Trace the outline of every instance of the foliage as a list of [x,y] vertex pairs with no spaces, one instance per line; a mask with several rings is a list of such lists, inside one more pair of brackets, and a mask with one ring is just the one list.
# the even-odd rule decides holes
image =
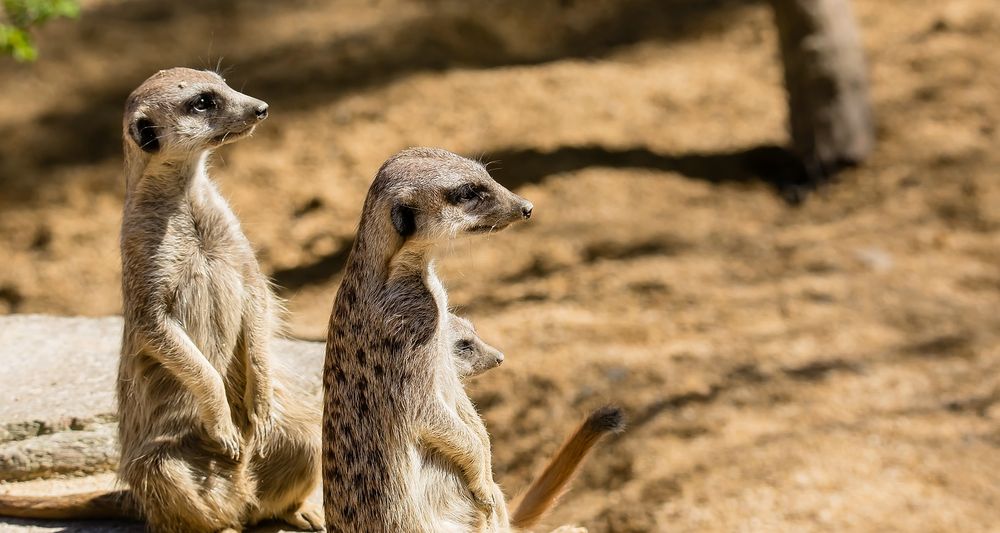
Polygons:
[[0,54],[10,55],[19,61],[33,61],[38,55],[30,32],[31,28],[39,26],[54,18],[76,18],[79,14],[80,8],[77,0],[2,0],[3,18],[0,22]]

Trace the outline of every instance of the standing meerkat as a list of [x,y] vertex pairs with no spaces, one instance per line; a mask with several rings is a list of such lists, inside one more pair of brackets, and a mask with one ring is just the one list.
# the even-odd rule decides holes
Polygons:
[[318,442],[311,409],[273,379],[269,341],[280,328],[279,306],[235,215],[207,174],[206,161],[212,149],[250,135],[269,110],[267,104],[231,89],[217,73],[173,68],[154,75],[131,94],[125,107],[126,197],[121,236],[125,332],[119,374],[119,433],[122,449],[119,476],[129,484],[151,528],[166,531],[216,531],[275,517],[307,530],[321,527],[317,511],[303,505],[318,478]]
[[319,477],[319,412],[274,376],[268,342],[279,327],[279,306],[235,215],[208,176],[206,163],[213,149],[248,136],[267,115],[267,104],[230,88],[218,74],[176,67],[155,73],[128,97],[123,120],[126,192],[121,235],[124,329],[117,390],[121,455],[118,475],[130,488],[124,491],[2,502],[5,513],[36,517],[144,517],[151,531],[164,533],[234,531],[264,519],[277,518],[303,529],[321,529],[321,513],[304,503]]
[[[477,374],[475,348],[497,360],[497,350],[482,343],[465,355],[459,343],[475,335],[471,324],[447,313],[447,295],[433,268],[435,246],[458,235],[490,233],[531,216],[532,205],[495,182],[481,164],[440,149],[416,148],[402,151],[385,162],[374,179],[364,204],[358,232],[330,318],[324,369],[323,460],[324,510],[329,531],[412,532],[507,531],[511,526],[502,492],[493,481],[489,438],[484,425],[459,381]],[[589,450],[605,434],[622,429],[622,414],[611,406],[594,412],[575,432],[524,495],[515,513],[514,527],[526,527],[537,522],[556,500]],[[580,531],[566,526],[557,531]]]
[[387,160],[378,171],[365,200],[357,235],[331,315],[324,372],[323,457],[324,510],[330,531],[436,532],[481,530],[503,506],[501,492],[492,479],[489,439],[484,426],[460,383],[448,342],[447,297],[433,266],[435,246],[457,235],[489,233],[530,217],[533,205],[496,183],[481,164],[440,149],[416,148],[403,151]]

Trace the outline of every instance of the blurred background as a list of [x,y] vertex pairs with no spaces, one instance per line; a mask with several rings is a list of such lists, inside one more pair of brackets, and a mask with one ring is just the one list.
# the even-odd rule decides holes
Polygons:
[[862,165],[828,177],[790,157],[787,107],[778,35],[768,2],[735,0],[287,1],[82,0],[77,19],[56,19],[33,30],[35,62],[0,57],[0,312],[98,316],[120,313],[118,234],[123,193],[120,122],[125,96],[157,69],[175,66],[220,69],[233,87],[270,103],[271,115],[252,138],[219,150],[212,172],[288,305],[291,336],[321,341],[369,181],[384,158],[409,145],[439,146],[488,162],[498,180],[536,204],[532,221],[486,239],[459,241],[442,255],[442,274],[457,312],[474,320],[482,337],[508,355],[504,366],[478,379],[469,389],[493,436],[496,477],[511,495],[522,488],[586,411],[607,401],[625,406],[629,430],[600,446],[549,524],[576,522],[598,532],[689,531],[995,531],[1000,521],[1000,139],[1000,10],[995,0],[854,0],[853,8],[867,62],[876,144]]

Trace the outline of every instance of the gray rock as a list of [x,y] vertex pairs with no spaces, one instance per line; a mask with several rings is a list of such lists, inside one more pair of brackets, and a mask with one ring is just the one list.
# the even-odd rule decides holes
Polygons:
[[83,475],[111,470],[117,466],[118,458],[115,424],[100,424],[88,430],[61,432],[0,444],[0,479],[7,481],[19,481],[63,475]]
[[69,429],[114,412],[114,381],[122,327],[120,318],[60,318],[36,315],[11,315],[0,317],[0,368],[5,369],[0,375],[0,441],[12,440]]

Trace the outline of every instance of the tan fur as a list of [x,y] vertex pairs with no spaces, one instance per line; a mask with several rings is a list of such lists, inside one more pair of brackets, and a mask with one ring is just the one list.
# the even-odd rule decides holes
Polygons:
[[620,432],[624,426],[624,416],[619,408],[609,406],[594,410],[563,445],[541,473],[518,500],[510,521],[512,526],[522,528],[534,526],[556,502],[563,493],[590,449],[605,435],[611,432]]
[[[36,497],[0,495],[0,516],[48,519],[121,519],[142,520],[142,515],[132,502],[130,491],[99,491],[91,493],[75,494],[54,497],[48,496]],[[460,378],[464,380],[475,377],[500,365],[505,357],[501,352],[481,339],[478,335],[473,324],[465,318],[449,314],[449,343],[453,348],[454,362]]]
[[458,235],[498,230],[530,215],[531,205],[494,182],[481,164],[439,149],[408,149],[389,159],[379,171],[367,195],[357,236],[331,316],[324,373],[323,458],[324,507],[330,531],[442,532],[482,530],[495,520],[507,521],[502,494],[492,479],[489,438],[459,379],[448,340],[447,297],[433,267],[434,247]]
[[7,516],[23,518],[54,519],[127,519],[140,520],[141,516],[133,504],[128,491],[99,491],[97,492],[59,496],[18,496],[6,495],[0,496],[0,516]]
[[[275,379],[268,342],[279,329],[279,307],[237,219],[207,175],[206,161],[211,149],[251,133],[267,104],[230,89],[216,73],[174,69],[155,74],[131,95],[126,107],[125,130],[134,133],[138,119],[151,120],[160,147],[152,154],[140,148],[133,135],[125,136],[127,192],[121,237],[125,328],[119,376],[119,433],[122,449],[119,476],[128,483],[152,529],[167,531],[212,531],[228,527],[236,529],[264,518],[283,517],[296,525],[317,525],[301,507],[317,480],[315,431],[309,406]],[[192,108],[195,99],[206,92],[215,96],[216,108],[202,113]]]
[[121,237],[124,327],[118,382],[119,437],[121,448],[119,478],[130,486],[122,514],[137,506],[152,532],[214,532],[276,517],[303,528],[315,529],[321,524],[318,511],[302,506],[318,479],[319,413],[275,375],[268,342],[278,330],[280,308],[238,221],[207,174],[207,158],[214,148],[249,135],[266,114],[266,104],[232,89],[215,73],[176,68],[155,73],[129,96],[123,121],[126,191]]

